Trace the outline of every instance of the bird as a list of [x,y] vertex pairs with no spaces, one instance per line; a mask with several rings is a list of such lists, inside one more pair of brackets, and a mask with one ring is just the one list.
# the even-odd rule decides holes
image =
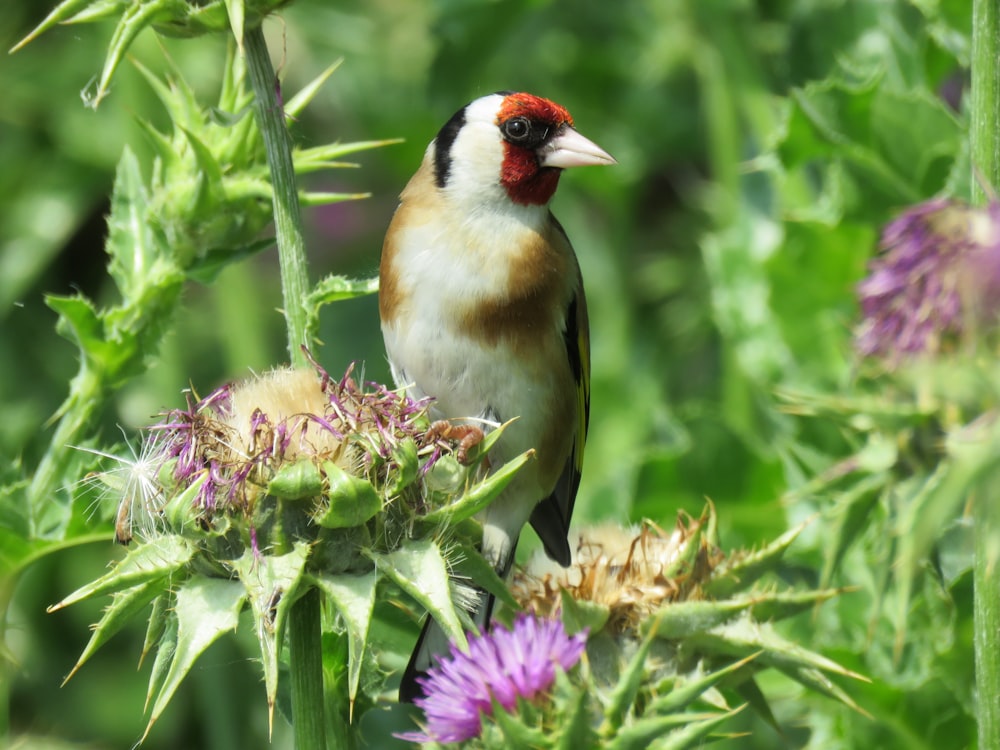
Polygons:
[[[530,521],[548,556],[566,568],[571,562],[568,529],[579,484],[590,411],[589,325],[581,271],[573,247],[549,206],[563,170],[577,166],[617,164],[616,159],[577,131],[566,108],[528,92],[502,91],[477,98],[457,111],[441,128],[426,149],[421,165],[403,190],[385,236],[380,261],[378,313],[393,381],[413,398],[430,397],[430,417],[458,424],[508,424],[487,457],[495,467],[530,449],[535,453],[498,497],[478,515],[482,528],[481,553],[502,578],[508,574],[522,527]],[[429,616],[400,682],[399,701],[411,702],[422,694],[418,680],[450,646],[444,632]],[[472,620],[481,631],[488,626],[494,598],[480,589]]]

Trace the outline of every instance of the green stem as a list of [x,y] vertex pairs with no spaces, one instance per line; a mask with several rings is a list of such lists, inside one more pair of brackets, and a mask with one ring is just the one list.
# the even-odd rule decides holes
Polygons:
[[979,748],[1000,748],[1000,636],[1000,581],[998,567],[1000,560],[1000,508],[985,485],[977,494],[975,508],[974,627],[975,663]]
[[293,365],[304,366],[308,363],[300,347],[308,344],[306,310],[302,303],[309,290],[306,255],[290,141],[286,126],[283,108],[277,97],[278,82],[273,70],[262,29],[258,26],[245,32],[244,41],[248,72],[255,95],[255,113],[265,146],[272,184],[275,232],[278,249],[290,359]]
[[[1000,578],[997,571],[1000,558],[1000,510],[997,500],[985,485],[976,497],[974,527],[976,536],[974,578],[974,633],[978,731],[978,747],[983,748],[1000,748]],[[973,11],[972,49],[971,114],[970,132],[973,173],[972,192],[978,202],[983,202],[1000,187],[1000,4],[995,0],[974,0]]]
[[[306,312],[302,304],[308,290],[308,275],[297,188],[283,109],[277,98],[277,83],[261,26],[245,31],[244,46],[249,76],[255,95],[255,113],[263,138],[272,181],[274,219],[280,265],[290,361],[302,367],[306,362],[301,346],[307,344]],[[290,658],[292,715],[294,724],[296,750],[323,750],[327,747],[322,665],[321,615],[318,591],[311,590],[296,601],[289,612],[288,631]]]
[[[295,602],[290,612],[288,628],[292,707],[292,719],[295,732],[295,750],[326,747],[323,695],[321,619],[320,599],[318,589],[312,588]],[[317,695],[319,703],[319,711],[311,702]],[[334,743],[333,747],[342,747],[342,743]],[[310,665],[317,668],[303,668],[303,665]]]
[[105,397],[105,383],[86,363],[82,363],[80,371],[71,383],[70,392],[55,431],[43,456],[32,478],[28,493],[30,508],[30,530],[32,538],[44,537],[55,529],[63,529],[69,512],[68,500],[64,503],[58,493],[67,480],[69,463],[74,457],[74,451],[70,446],[82,442],[82,435]]
[[973,193],[978,203],[983,202],[1000,187],[1000,4],[995,0],[975,0],[973,7],[970,138],[973,170]]

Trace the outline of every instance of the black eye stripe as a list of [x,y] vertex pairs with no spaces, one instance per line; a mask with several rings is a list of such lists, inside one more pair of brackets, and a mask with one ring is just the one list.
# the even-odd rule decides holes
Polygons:
[[531,120],[525,117],[516,116],[502,122],[499,127],[503,138],[509,143],[526,148],[537,148],[542,145],[548,140],[553,129],[552,124],[537,120]]

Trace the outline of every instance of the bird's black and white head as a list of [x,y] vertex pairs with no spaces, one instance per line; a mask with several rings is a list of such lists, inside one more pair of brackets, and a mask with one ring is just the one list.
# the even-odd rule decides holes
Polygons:
[[498,92],[475,100],[458,111],[441,129],[431,145],[435,183],[439,189],[462,200],[482,203],[507,200],[523,206],[545,206],[553,196],[562,170],[569,167],[616,164],[615,160],[606,152],[574,130],[572,118],[565,108],[548,100],[526,93]]

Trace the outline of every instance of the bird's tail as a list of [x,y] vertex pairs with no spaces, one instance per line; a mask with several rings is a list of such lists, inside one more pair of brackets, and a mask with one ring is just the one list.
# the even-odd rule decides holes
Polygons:
[[[450,641],[445,632],[429,614],[425,620],[422,631],[402,677],[399,690],[399,702],[411,703],[423,694],[421,686],[417,683],[417,679],[423,677],[435,662],[449,653]],[[474,623],[481,633],[485,633],[491,618],[495,600],[493,595],[481,589],[477,589],[478,599],[474,610],[470,613]]]

